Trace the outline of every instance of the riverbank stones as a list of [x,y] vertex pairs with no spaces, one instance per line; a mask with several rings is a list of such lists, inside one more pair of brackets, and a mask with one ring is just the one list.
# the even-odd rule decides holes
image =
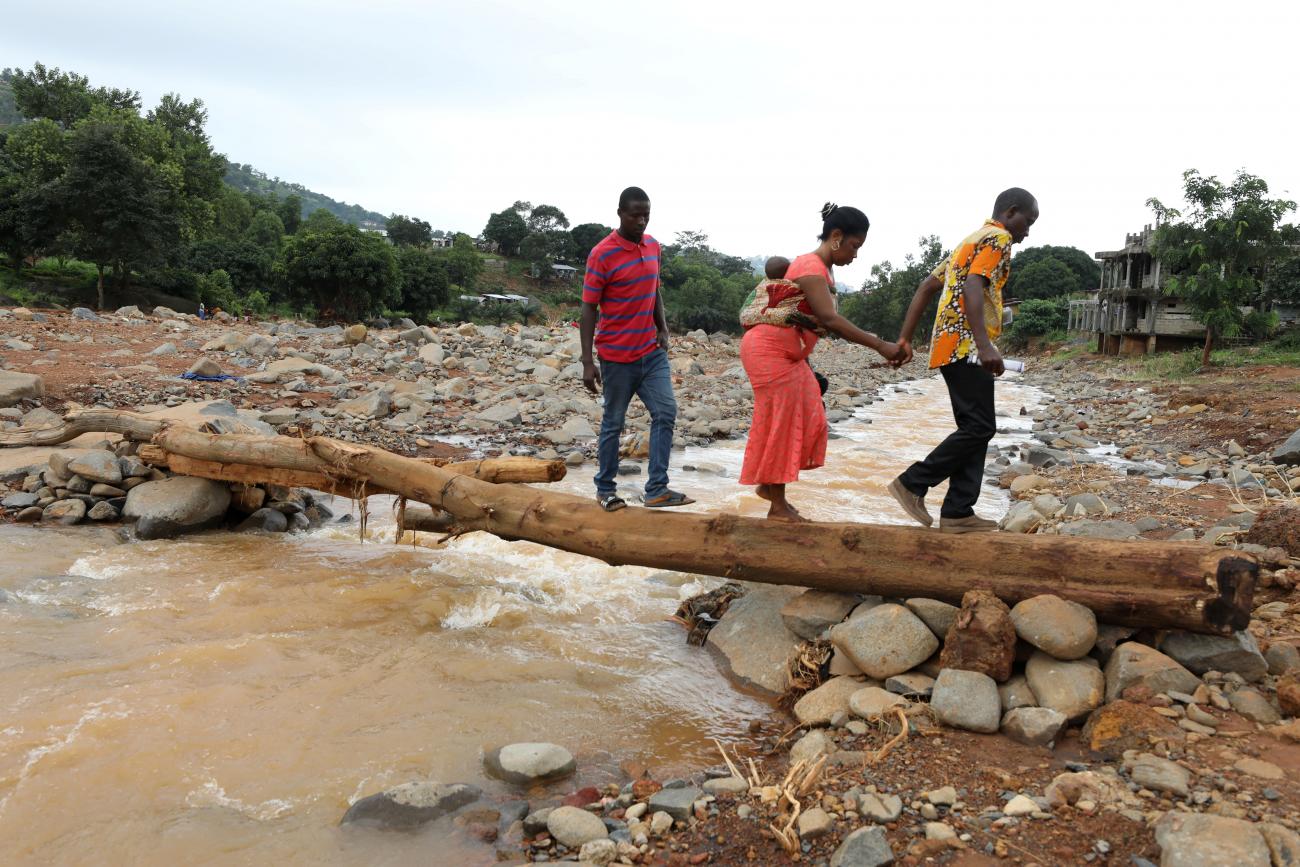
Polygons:
[[841,649],[858,668],[871,677],[880,680],[909,671],[929,658],[939,648],[939,641],[923,621],[908,609],[900,605],[887,603],[873,608],[861,616],[836,626],[831,631],[831,641],[837,648]]
[[527,785],[564,778],[574,773],[576,769],[576,762],[568,750],[556,744],[544,743],[515,743],[491,751],[484,756],[485,771],[491,776],[504,781],[520,785]]
[[1112,701],[1121,696],[1126,688],[1136,685],[1144,685],[1156,693],[1175,691],[1193,694],[1200,682],[1198,678],[1172,658],[1151,647],[1135,642],[1127,642],[1118,646],[1108,660],[1105,670],[1105,697],[1107,701]]
[[984,733],[997,732],[1001,716],[1001,704],[996,682],[985,673],[956,669],[943,669],[934,683],[930,705],[939,721],[949,726]]
[[832,855],[829,863],[831,867],[879,867],[894,863],[894,855],[887,839],[884,829],[878,826],[872,826],[858,829],[847,836]]
[[1017,635],[1023,640],[1053,657],[1063,660],[1074,660],[1087,655],[1097,641],[1098,630],[1095,614],[1084,606],[1053,595],[1040,595],[1022,601],[1011,609],[1010,616]]
[[1168,634],[1160,645],[1161,651],[1193,673],[1201,676],[1209,671],[1235,672],[1248,681],[1258,681],[1268,674],[1268,663],[1261,652],[1255,639],[1249,632],[1239,631],[1230,636],[1205,635],[1181,631],[1173,631]]
[[201,478],[178,476],[137,485],[128,492],[123,514],[128,519],[136,519],[136,536],[140,539],[156,539],[167,538],[216,526],[222,522],[231,499],[230,490],[226,484]]
[[698,788],[688,786],[681,788],[665,788],[654,793],[649,799],[648,807],[651,812],[664,812],[677,821],[686,821],[691,815],[692,807],[697,800],[704,796],[704,792]]
[[1008,711],[1004,716],[1001,723],[1001,731],[1008,737],[1020,743],[1033,746],[1046,746],[1055,740],[1066,725],[1068,721],[1064,714],[1051,708],[1039,707],[1023,707]]
[[602,820],[592,813],[580,808],[569,806],[561,806],[551,811],[547,817],[547,830],[557,842],[571,849],[580,849],[583,845],[592,841],[608,838],[608,832]]
[[793,712],[797,720],[803,725],[826,725],[838,713],[848,713],[850,709],[850,698],[864,687],[862,683],[850,677],[834,677],[806,694],[794,705]]
[[1065,715],[1069,721],[1080,720],[1101,704],[1106,694],[1107,680],[1094,660],[1087,658],[1070,661],[1058,660],[1040,651],[1036,651],[1026,665],[1026,679],[1040,706],[1054,709]]
[[109,485],[118,485],[123,479],[120,460],[113,452],[101,450],[92,450],[79,455],[68,462],[66,469],[76,475],[95,483],[103,483]]
[[477,787],[466,784],[447,784],[432,782],[408,782],[360,799],[349,808],[341,820],[341,824],[399,830],[413,829],[442,817],[477,800],[482,794]]

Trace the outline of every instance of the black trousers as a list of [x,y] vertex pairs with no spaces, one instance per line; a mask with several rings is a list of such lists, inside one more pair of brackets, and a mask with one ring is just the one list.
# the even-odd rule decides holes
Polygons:
[[902,485],[913,494],[924,496],[928,490],[947,479],[950,484],[939,515],[945,518],[962,518],[974,514],[974,505],[979,497],[988,445],[996,432],[994,404],[994,377],[981,366],[963,360],[939,368],[948,388],[954,416],[958,429],[941,442],[924,460],[913,464],[899,477]]

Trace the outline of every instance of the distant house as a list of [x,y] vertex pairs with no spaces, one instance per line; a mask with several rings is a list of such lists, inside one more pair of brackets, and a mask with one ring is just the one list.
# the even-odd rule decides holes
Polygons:
[[1204,341],[1206,328],[1194,318],[1189,307],[1177,296],[1164,294],[1163,289],[1169,275],[1158,258],[1151,253],[1155,230],[1148,224],[1141,232],[1127,234],[1124,246],[1117,250],[1098,252],[1093,256],[1101,262],[1100,287],[1089,291],[1090,297],[1070,301],[1068,330],[1095,335],[1097,353],[1117,355],[1141,355],[1159,351],[1187,349]]
[[555,276],[565,281],[572,281],[578,278],[579,271],[576,267],[564,264],[554,263],[550,267]]
[[430,246],[436,248],[451,248],[454,243],[454,238],[451,236],[445,236],[443,237],[435,237],[431,239]]

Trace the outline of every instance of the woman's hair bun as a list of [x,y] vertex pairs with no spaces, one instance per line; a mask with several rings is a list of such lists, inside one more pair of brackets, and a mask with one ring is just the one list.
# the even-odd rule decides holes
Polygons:
[[822,207],[821,212],[821,216],[824,221],[829,218],[832,213],[839,207],[833,202],[826,202]]

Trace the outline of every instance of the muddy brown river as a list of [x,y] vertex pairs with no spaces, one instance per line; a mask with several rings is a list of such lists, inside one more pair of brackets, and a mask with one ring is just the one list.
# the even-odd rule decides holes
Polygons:
[[[630,567],[612,568],[594,560],[479,534],[460,538],[443,548],[392,544],[390,502],[375,498],[364,545],[355,522],[287,538],[210,533],[179,540],[122,544],[111,529],[0,526],[0,857],[4,864],[489,864],[493,852],[441,826],[414,835],[338,828],[350,801],[412,778],[472,782],[504,798],[510,790],[481,776],[482,750],[514,741],[549,740],[568,746],[579,762],[578,785],[620,781],[619,762],[640,759],[663,777],[718,761],[711,738],[741,738],[750,720],[774,713],[769,703],[730,686],[706,651],[686,646],[682,627],[666,620],[680,599],[718,584],[716,579]],[[912,382],[835,428],[826,466],[791,488],[791,501],[814,520],[903,520],[883,488],[911,459],[921,456],[950,429],[951,417],[942,381]],[[698,509],[762,514],[766,505],[736,483],[743,442],[673,453],[673,485],[699,498]],[[999,423],[1009,431],[1029,428],[1019,408],[1036,404],[1041,393],[1010,381],[998,385]],[[1001,491],[986,489],[979,511],[1000,517],[1007,503]],[[574,471],[559,487],[586,494],[593,468]],[[725,473],[681,471],[680,466],[713,464]]]

